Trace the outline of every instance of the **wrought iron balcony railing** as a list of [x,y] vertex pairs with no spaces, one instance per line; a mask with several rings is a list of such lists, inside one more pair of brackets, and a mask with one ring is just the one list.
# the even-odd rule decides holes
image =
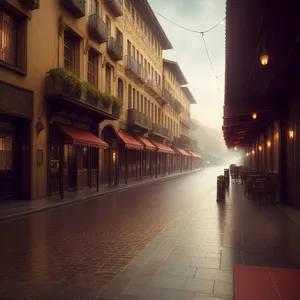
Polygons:
[[145,82],[146,78],[146,74],[145,70],[142,66],[137,60],[136,58],[130,55],[126,55],[125,57],[126,71],[131,74],[131,76],[135,79],[137,79],[142,82]]
[[162,126],[155,123],[152,123],[152,130],[151,130],[153,134],[158,135],[169,140],[173,140],[173,133],[168,129]]
[[62,6],[64,7],[74,15],[77,19],[84,17],[86,13],[86,0],[60,0]]
[[154,80],[150,74],[149,73],[146,77],[146,78],[145,82],[148,88],[158,96],[160,96],[161,95],[161,91],[160,86],[157,81]]
[[123,47],[121,43],[121,42],[116,39],[112,37],[111,36],[108,40],[107,49],[108,54],[116,61],[123,60]]
[[129,124],[137,126],[142,127],[148,130],[151,129],[151,125],[152,123],[151,118],[140,112],[135,109],[129,109],[128,112],[128,122]]
[[106,24],[98,14],[94,14],[89,16],[89,21],[88,26],[91,37],[92,38],[99,44],[101,44],[107,41],[108,39],[107,25]]
[[184,113],[183,112],[180,116],[180,121],[190,128],[192,128],[192,123],[190,118],[189,115],[188,115]]
[[104,4],[109,8],[111,12],[114,16],[114,17],[118,17],[123,15],[123,0],[104,0]]
[[40,5],[40,0],[20,0],[20,2],[31,10],[34,10],[39,9]]

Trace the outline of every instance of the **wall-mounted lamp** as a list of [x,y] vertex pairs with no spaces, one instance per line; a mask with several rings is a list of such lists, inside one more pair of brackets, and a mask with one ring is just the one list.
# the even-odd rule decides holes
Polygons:
[[271,141],[267,141],[267,147],[270,148],[271,146]]
[[294,139],[294,133],[293,129],[289,129],[288,135],[289,133],[289,139],[292,140]]
[[237,146],[236,147],[235,145],[234,150],[237,151]]
[[262,151],[262,146],[259,146],[259,151]]
[[252,116],[253,119],[257,119],[257,113],[253,113]]
[[116,161],[116,153],[115,150],[112,154],[112,159],[114,164]]
[[255,155],[255,151],[253,150],[252,149],[252,154]]
[[247,158],[249,155],[249,153],[246,153]]
[[267,52],[263,51],[260,55],[260,60],[262,65],[264,66],[268,65],[269,59],[269,54],[268,56]]

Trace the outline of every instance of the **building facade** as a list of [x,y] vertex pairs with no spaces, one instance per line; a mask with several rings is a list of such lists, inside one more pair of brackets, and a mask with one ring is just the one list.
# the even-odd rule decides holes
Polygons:
[[187,87],[180,87],[187,84],[177,63],[163,60],[163,50],[171,49],[172,45],[160,25],[147,1],[95,0],[58,0],[41,2],[37,0],[4,0],[0,6],[0,193],[0,199],[33,199],[60,194],[62,199],[67,192],[75,190],[98,190],[101,185],[118,185],[121,181],[140,180],[149,176],[162,176],[172,172],[187,171],[199,166],[200,156],[193,152],[191,142],[180,143],[181,136],[188,137],[190,114],[190,106],[195,100]]

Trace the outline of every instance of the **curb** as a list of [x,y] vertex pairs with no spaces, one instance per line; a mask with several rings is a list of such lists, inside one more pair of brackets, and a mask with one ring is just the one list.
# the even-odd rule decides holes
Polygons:
[[188,172],[176,174],[168,176],[161,178],[156,178],[146,181],[141,181],[135,184],[130,185],[121,187],[113,188],[109,190],[88,196],[84,197],[79,197],[73,200],[65,201],[48,206],[35,209],[29,211],[25,211],[20,213],[8,215],[6,216],[0,217],[0,223],[13,220],[30,215],[49,210],[65,206],[74,204],[80,201],[81,202],[92,200],[96,199],[102,196],[111,194],[131,189],[139,187],[148,184],[159,181],[164,181],[187,175],[193,174],[205,170],[204,169],[200,169]]

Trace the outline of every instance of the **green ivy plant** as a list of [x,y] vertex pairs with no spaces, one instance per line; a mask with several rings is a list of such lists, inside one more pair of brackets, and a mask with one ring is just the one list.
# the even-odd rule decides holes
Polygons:
[[60,80],[64,85],[68,86],[71,90],[76,91],[74,90],[82,91],[82,82],[79,77],[78,77],[73,73],[65,69],[66,68],[55,68],[48,71],[47,76],[50,77],[54,77]]
[[69,87],[73,91],[79,91],[85,95],[89,94],[97,99],[101,100],[104,105],[108,106],[112,106],[112,113],[115,115],[119,115],[123,104],[121,100],[116,97],[102,92],[94,86],[87,82],[81,80],[78,76],[62,67],[52,69],[47,72],[47,77],[50,77],[58,79],[65,85]]

